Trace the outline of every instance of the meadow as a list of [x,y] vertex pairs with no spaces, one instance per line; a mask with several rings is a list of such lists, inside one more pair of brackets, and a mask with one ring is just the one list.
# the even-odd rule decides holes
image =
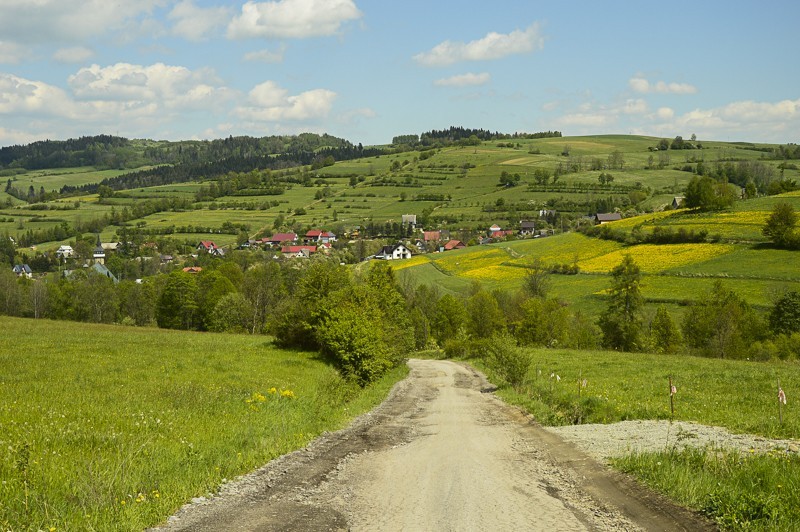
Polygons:
[[[733,361],[674,355],[545,349],[528,349],[532,363],[525,382],[518,390],[503,385],[496,393],[506,401],[524,408],[545,425],[560,425],[576,423],[611,423],[624,420],[655,419],[688,421],[727,428],[730,432],[755,434],[770,438],[800,438],[800,411],[796,405],[800,393],[800,367],[797,363]],[[685,506],[700,512],[717,522],[723,530],[795,530],[800,517],[800,456],[779,447],[763,454],[713,448],[679,451],[665,443],[663,451],[630,455],[612,460],[613,467],[632,475]],[[789,400],[779,414],[778,379]],[[674,415],[670,411],[669,379],[677,388],[674,398]],[[499,382],[489,366],[477,361],[494,382]]]
[[311,353],[277,350],[266,337],[211,334],[0,317],[0,397],[0,527],[4,530],[139,530],[160,523],[191,498],[213,493],[224,480],[251,471],[275,457],[301,447],[322,432],[341,428],[353,417],[372,408],[385,397],[391,384],[406,374],[402,367],[364,391],[343,381],[338,372]]

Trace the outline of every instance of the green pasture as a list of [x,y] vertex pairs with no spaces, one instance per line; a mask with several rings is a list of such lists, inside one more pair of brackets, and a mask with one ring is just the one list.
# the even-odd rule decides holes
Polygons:
[[12,185],[25,193],[32,185],[37,193],[42,186],[46,191],[58,191],[64,186],[80,186],[88,184],[98,183],[104,179],[131,172],[131,170],[97,170],[92,167],[78,167],[55,169],[33,170],[11,177]]
[[[526,349],[532,363],[524,383],[516,389],[502,385],[496,394],[508,402],[526,408],[541,424],[564,425],[575,423],[611,423],[624,420],[671,419],[727,428],[732,433],[748,433],[770,438],[800,438],[800,412],[796,399],[800,394],[800,365],[796,362],[762,362],[734,361],[677,355],[548,349]],[[671,442],[692,436],[670,426],[664,428],[672,433],[669,443],[665,433],[663,450],[655,453],[634,454],[612,460],[613,466],[632,475],[681,504],[700,512],[717,522],[722,530],[795,531],[800,514],[797,499],[800,494],[800,461],[795,450],[779,445],[767,452],[724,450],[713,447],[681,451],[674,448]],[[788,400],[778,411],[778,380]],[[674,399],[674,414],[670,411],[669,380],[677,389]],[[502,382],[483,362],[474,362],[486,370],[493,382]]]
[[379,384],[364,390],[346,384],[336,371],[311,353],[277,350],[265,337],[184,332],[1,317],[3,340],[0,344],[0,473],[0,526],[5,530],[139,530],[161,523],[189,499],[213,492],[226,480],[253,470],[279,455],[303,446],[322,432],[341,428],[354,416],[373,407],[384,397],[392,383],[405,374],[401,367]]

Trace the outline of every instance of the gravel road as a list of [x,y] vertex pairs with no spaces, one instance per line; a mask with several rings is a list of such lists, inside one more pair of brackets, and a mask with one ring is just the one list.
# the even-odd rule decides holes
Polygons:
[[306,448],[277,459],[258,470],[225,485],[215,497],[195,499],[170,518],[162,530],[350,530],[354,531],[481,530],[713,530],[710,524],[610,470],[553,431],[545,430],[523,413],[495,398],[485,377],[467,366],[447,361],[410,360],[410,376],[396,386],[382,405],[344,430],[323,435]]

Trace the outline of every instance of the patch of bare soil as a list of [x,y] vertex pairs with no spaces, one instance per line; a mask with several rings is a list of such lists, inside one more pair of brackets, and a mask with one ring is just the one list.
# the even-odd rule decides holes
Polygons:
[[495,398],[485,377],[467,366],[446,361],[410,360],[410,376],[396,386],[383,404],[342,431],[323,435],[304,449],[284,456],[254,472],[223,486],[218,495],[193,501],[171,517],[162,530],[544,530],[712,530],[713,526],[695,515],[646,490],[628,478],[611,471],[576,446],[533,422],[529,416]]

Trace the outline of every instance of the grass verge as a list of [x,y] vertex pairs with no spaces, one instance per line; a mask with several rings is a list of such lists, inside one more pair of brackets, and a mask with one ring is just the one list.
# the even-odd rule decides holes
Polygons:
[[273,458],[303,446],[320,433],[344,427],[350,419],[380,403],[394,383],[405,375],[405,367],[398,368],[372,387],[363,390],[342,380],[338,373],[313,354],[275,349],[262,337],[209,334],[8,318],[0,318],[0,398],[0,529],[9,530],[139,530],[161,522],[189,499],[212,492],[224,481],[257,468]]

